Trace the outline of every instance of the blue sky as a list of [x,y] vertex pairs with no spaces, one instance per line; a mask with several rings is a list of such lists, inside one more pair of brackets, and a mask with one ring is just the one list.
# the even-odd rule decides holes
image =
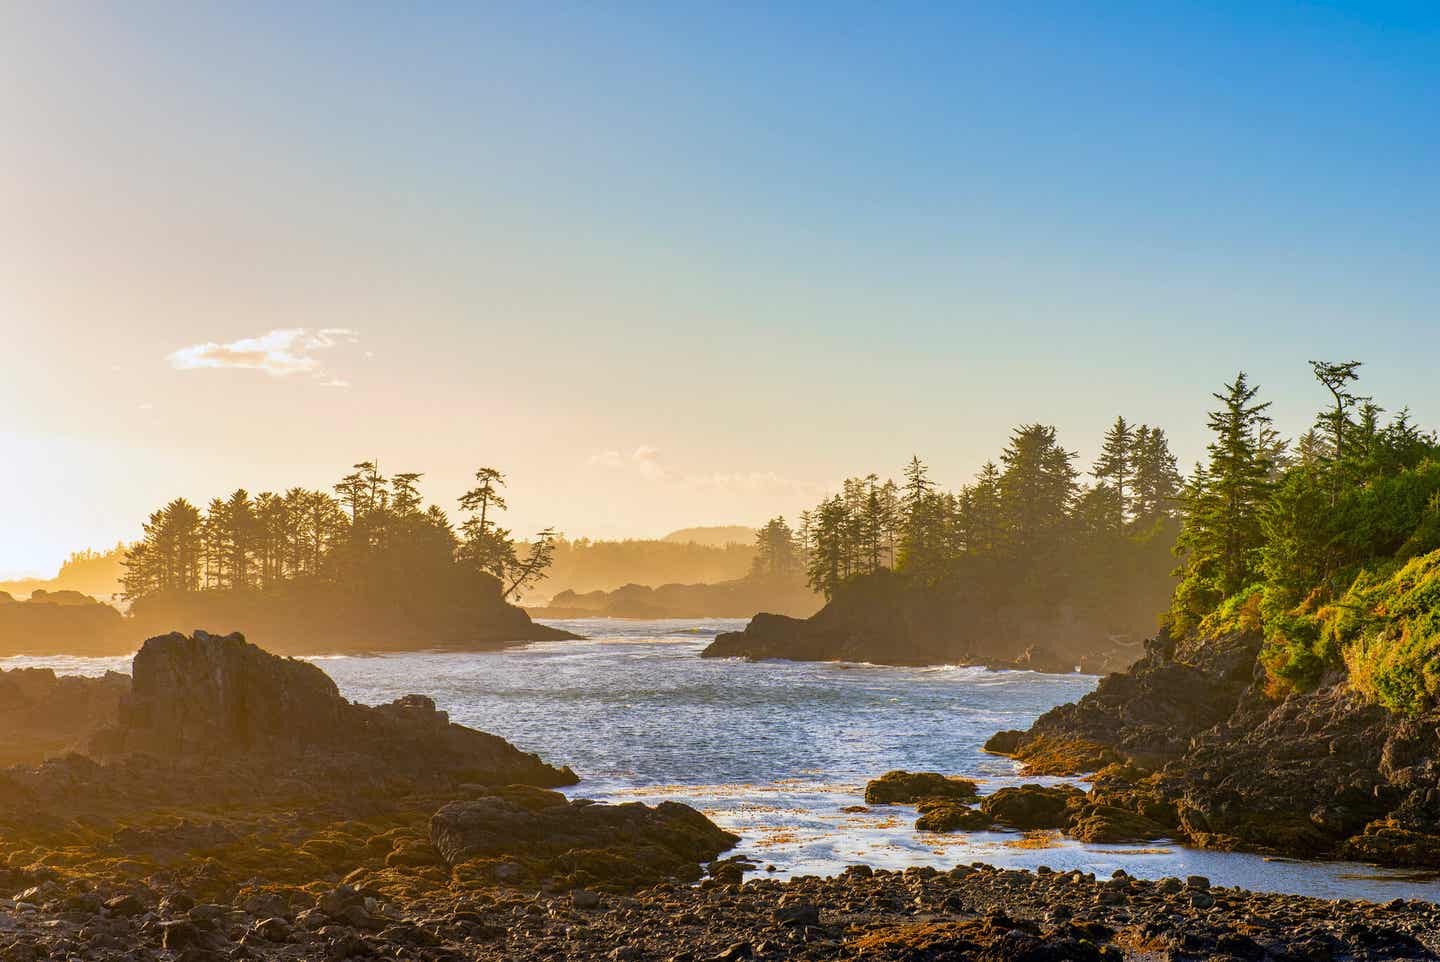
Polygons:
[[[1431,366],[1440,293],[1440,8],[1432,4],[1205,3],[823,4],[148,4],[13,5],[0,18],[0,333],[12,359],[0,388],[0,450],[23,467],[0,482],[0,504],[30,506],[0,549],[0,572],[50,568],[70,548],[133,536],[144,511],[170,496],[328,482],[361,456],[430,472],[430,494],[453,499],[470,467],[493,463],[511,471],[515,525],[611,536],[792,513],[844,474],[892,471],[918,451],[946,483],[962,483],[1020,421],[1049,421],[1086,461],[1115,413],[1166,426],[1186,462],[1201,454],[1207,395],[1242,366],[1263,385],[1284,430],[1301,431],[1320,401],[1306,359],[1360,357],[1376,400],[1440,425]],[[296,367],[178,366],[167,359],[188,346],[241,344],[291,329],[349,331]]]

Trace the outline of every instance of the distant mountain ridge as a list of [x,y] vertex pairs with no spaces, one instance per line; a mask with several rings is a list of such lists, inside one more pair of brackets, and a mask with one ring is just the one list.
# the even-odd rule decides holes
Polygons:
[[659,540],[670,543],[690,543],[713,547],[724,547],[735,544],[750,545],[754,543],[757,532],[756,528],[740,525],[716,525],[714,526],[697,526],[679,529],[664,536]]

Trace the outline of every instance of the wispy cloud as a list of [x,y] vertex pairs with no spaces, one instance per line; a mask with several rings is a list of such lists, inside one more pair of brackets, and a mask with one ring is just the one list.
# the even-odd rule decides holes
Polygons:
[[637,475],[644,480],[697,490],[719,490],[771,494],[783,494],[819,498],[829,493],[836,485],[785,477],[774,472],[719,472],[701,473],[678,471],[663,463],[659,449],[650,445],[642,445],[627,454],[613,449],[594,453],[586,460],[589,465]]
[[328,375],[316,353],[344,343],[354,343],[359,339],[355,331],[343,328],[308,329],[304,328],[275,329],[260,336],[241,339],[227,343],[208,342],[181,348],[167,355],[168,362],[177,370],[228,369],[245,369],[262,371],[274,378],[306,373],[319,379],[325,387],[348,387],[348,381]]

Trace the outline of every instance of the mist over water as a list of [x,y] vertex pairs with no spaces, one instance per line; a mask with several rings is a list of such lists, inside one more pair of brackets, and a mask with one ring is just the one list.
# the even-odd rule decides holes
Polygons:
[[[428,693],[457,722],[493,732],[555,764],[570,764],[583,779],[568,794],[610,801],[685,800],[745,839],[737,851],[775,869],[774,876],[833,873],[857,861],[878,867],[949,866],[977,861],[1020,867],[1080,868],[1105,875],[1120,867],[1139,877],[1204,874],[1217,884],[1340,898],[1440,898],[1440,886],[1425,876],[1347,863],[1307,863],[1187,849],[1171,843],[1104,845],[1011,833],[932,834],[915,832],[912,806],[879,806],[867,812],[843,812],[862,803],[863,782],[890,769],[933,770],[977,779],[986,793],[1011,784],[1062,780],[1018,777],[1012,761],[983,753],[980,746],[995,730],[1027,727],[1041,712],[1090,692],[1098,678],[959,668],[901,668],[844,664],[702,660],[697,655],[717,632],[743,627],[743,620],[627,621],[592,619],[547,622],[587,636],[590,641],[541,643],[494,653],[420,653],[315,659],[350,699],[378,704],[412,692]],[[63,672],[98,674],[107,669],[128,670],[128,659],[27,659],[0,660],[2,667],[48,664]]]

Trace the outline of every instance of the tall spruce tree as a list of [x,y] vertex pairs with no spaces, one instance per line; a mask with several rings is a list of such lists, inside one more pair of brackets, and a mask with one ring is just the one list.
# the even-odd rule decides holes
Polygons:
[[1122,530],[1131,515],[1131,485],[1136,457],[1136,432],[1126,421],[1123,416],[1119,416],[1105,435],[1100,454],[1091,473],[1102,486],[1108,487],[1113,493],[1113,497],[1107,499],[1110,506],[1111,524],[1115,530]]
[[1203,472],[1198,472],[1186,497],[1184,522],[1177,547],[1184,559],[1183,566],[1196,576],[1193,583],[1203,591],[1197,601],[1202,608],[1234,593],[1255,580],[1262,541],[1261,514],[1271,483],[1271,458],[1267,455],[1264,440],[1271,421],[1266,413],[1271,402],[1256,402],[1259,386],[1251,386],[1243,370],[1222,392],[1213,395],[1222,406],[1209,414],[1208,425],[1213,437],[1207,447],[1209,458]]

